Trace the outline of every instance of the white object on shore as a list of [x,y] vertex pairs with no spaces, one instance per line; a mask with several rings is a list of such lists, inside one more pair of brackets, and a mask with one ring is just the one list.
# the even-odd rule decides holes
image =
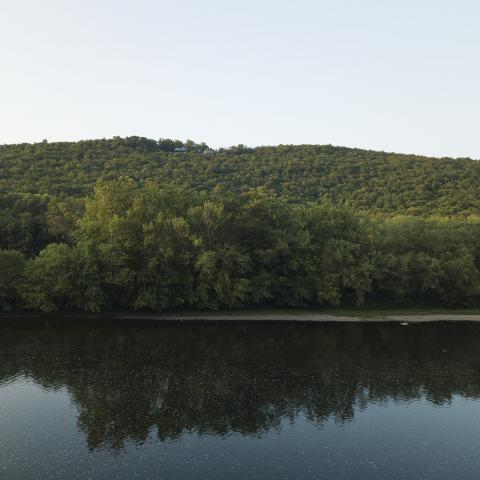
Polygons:
[[408,326],[408,322],[401,322],[400,325],[404,326]]

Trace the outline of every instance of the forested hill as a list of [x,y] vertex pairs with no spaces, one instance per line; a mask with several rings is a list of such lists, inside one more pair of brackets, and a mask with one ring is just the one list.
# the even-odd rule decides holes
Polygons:
[[[71,142],[6,145],[0,146],[0,190],[3,194],[46,193],[58,197],[83,197],[90,193],[98,179],[112,180],[122,176],[128,176],[140,181],[151,179],[178,183],[199,191],[216,189],[225,191],[244,192],[252,187],[263,186],[295,202],[329,200],[336,204],[345,204],[357,210],[432,215],[480,214],[480,162],[469,159],[433,158],[330,146],[308,145],[247,148],[240,146],[213,151],[204,144],[184,143],[168,140],[157,141],[139,137],[119,138]],[[186,148],[186,152],[174,152],[175,148]]]
[[216,309],[268,306],[348,306],[369,303],[480,306],[480,163],[467,159],[437,159],[327,146],[234,147],[215,151],[200,143],[133,138],[0,147],[0,310],[66,310],[107,311],[115,310]]

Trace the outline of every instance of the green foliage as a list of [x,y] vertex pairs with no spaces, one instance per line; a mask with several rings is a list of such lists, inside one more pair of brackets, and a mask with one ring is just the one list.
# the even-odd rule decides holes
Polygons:
[[21,293],[25,305],[30,308],[47,312],[66,309],[77,309],[94,312],[99,311],[108,306],[104,290],[105,284],[101,270],[101,264],[97,258],[81,244],[71,247],[65,244],[54,243],[49,245],[36,256],[27,262],[25,270],[25,280],[21,286]]
[[65,198],[64,200],[44,194],[13,194],[0,195],[0,248],[20,250],[28,255],[35,254],[47,245],[54,242],[68,241],[70,234],[83,210],[84,201],[80,198]]
[[44,311],[51,311],[69,307],[74,304],[77,293],[75,286],[76,274],[78,263],[75,253],[70,247],[64,244],[51,244],[41,251],[39,255],[28,262],[26,268],[26,282],[24,286],[24,296],[27,306],[36,309]]
[[472,305],[478,302],[480,291],[480,277],[478,267],[478,237],[473,238],[471,234],[479,229],[474,225],[453,220],[398,217],[383,223],[379,237],[379,248],[381,252],[377,257],[376,273],[377,277],[377,289],[379,293],[396,301],[408,299],[425,298],[437,303],[439,298],[445,303],[451,305],[459,304]]
[[[225,192],[241,193],[261,186],[296,203],[327,200],[335,204],[346,204],[357,210],[422,215],[480,214],[480,163],[469,159],[433,158],[320,145],[286,145],[251,148],[241,145],[228,149],[210,150],[207,145],[168,139],[154,140],[138,137],[118,138],[72,142],[25,144],[0,146],[0,192],[19,194],[47,194],[53,197],[83,197],[91,193],[92,188],[99,179],[112,180],[127,176],[141,182],[151,179],[161,182],[173,182],[197,191],[211,191],[216,187]],[[186,147],[186,153],[174,153],[175,147]]]
[[388,303],[422,302],[452,305],[478,305],[480,301],[480,192],[480,164],[470,159],[439,159],[316,145],[247,148],[243,145],[214,151],[206,145],[167,139],[156,141],[139,137],[115,138],[109,140],[0,146],[0,300],[2,310],[25,307],[42,310],[73,309],[96,311],[111,309],[146,309],[155,310],[185,308],[215,309],[253,306],[360,305],[369,301]]
[[13,250],[0,250],[0,311],[10,311],[21,304],[19,290],[22,288],[25,277],[25,260],[23,255],[21,252]]
[[[150,183],[142,184],[123,178],[115,182],[99,182],[85,206],[85,212],[70,237],[70,244],[52,243],[28,261],[20,291],[27,307],[47,311],[73,308],[90,311],[110,309],[141,309],[158,310],[183,308],[214,309],[264,305],[288,306],[329,305],[360,305],[367,301],[443,303],[449,305],[474,305],[480,301],[480,249],[479,222],[474,219],[363,216],[345,207],[313,204],[295,205],[260,188],[240,195],[212,193],[209,199],[190,191]],[[17,294],[5,293],[4,298],[17,298]]]

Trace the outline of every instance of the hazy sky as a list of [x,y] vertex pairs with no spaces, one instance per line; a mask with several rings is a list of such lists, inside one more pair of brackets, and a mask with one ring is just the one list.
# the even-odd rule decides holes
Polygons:
[[459,0],[289,0],[156,0],[69,0],[0,0],[0,144],[47,139],[51,141],[138,135],[154,138],[167,137],[203,141],[215,147],[236,144],[325,143],[400,152],[480,158],[480,2]]

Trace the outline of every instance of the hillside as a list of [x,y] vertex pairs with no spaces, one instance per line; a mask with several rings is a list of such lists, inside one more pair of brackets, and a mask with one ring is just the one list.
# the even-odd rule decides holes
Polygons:
[[[138,181],[149,179],[179,183],[197,191],[217,189],[229,192],[243,192],[253,187],[263,186],[295,202],[328,200],[336,204],[346,204],[357,210],[392,213],[456,215],[480,214],[480,163],[470,159],[432,158],[329,146],[309,145],[248,148],[241,146],[215,151],[208,150],[206,145],[166,140],[160,142],[138,137],[130,137],[87,141],[7,145],[0,146],[0,191],[4,194],[33,193],[45,193],[58,197],[83,197],[90,193],[98,179],[112,180],[126,175]],[[186,146],[187,153],[174,153],[175,146]]]
[[438,159],[326,146],[235,147],[214,151],[203,144],[135,138],[0,147],[0,310],[82,310],[86,311],[216,309],[299,306],[347,306],[364,304],[480,306],[480,163],[469,159]]

